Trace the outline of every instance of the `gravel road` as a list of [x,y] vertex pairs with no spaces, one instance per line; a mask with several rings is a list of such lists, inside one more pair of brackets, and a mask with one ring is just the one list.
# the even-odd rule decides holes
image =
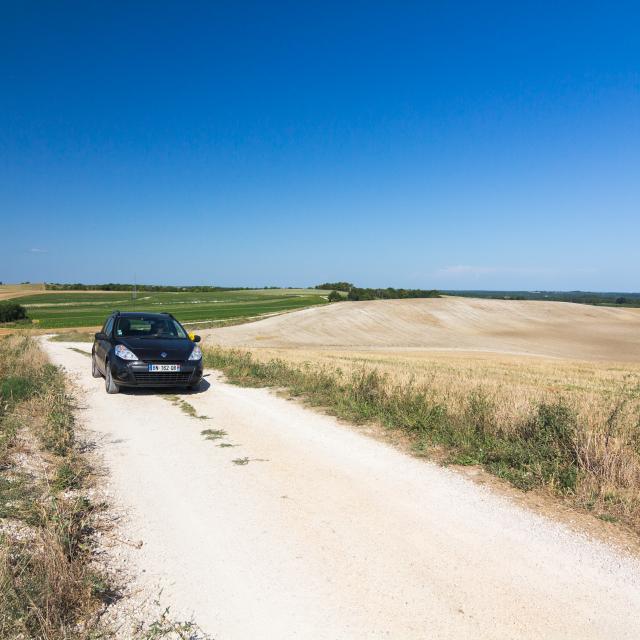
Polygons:
[[[109,473],[107,481],[114,503],[127,512],[123,537],[144,542],[140,549],[127,548],[130,568],[149,593],[160,587],[174,614],[194,617],[215,639],[475,639],[637,639],[640,635],[640,563],[596,542],[585,539],[559,524],[529,512],[450,471],[411,457],[335,421],[261,389],[244,389],[224,383],[211,371],[201,392],[179,395],[208,419],[191,418],[162,394],[136,391],[107,396],[102,380],[91,378],[89,357],[70,348],[89,350],[89,345],[42,341],[53,362],[64,366],[79,387],[81,421],[94,435]],[[203,429],[225,430],[224,439],[207,440],[200,434]]]

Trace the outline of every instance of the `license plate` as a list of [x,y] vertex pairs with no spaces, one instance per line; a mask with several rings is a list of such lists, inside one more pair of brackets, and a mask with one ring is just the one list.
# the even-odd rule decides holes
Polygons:
[[180,364],[148,364],[148,372],[180,372]]

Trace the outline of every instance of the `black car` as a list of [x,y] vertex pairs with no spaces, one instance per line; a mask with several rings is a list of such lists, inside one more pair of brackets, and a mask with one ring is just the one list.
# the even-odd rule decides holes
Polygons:
[[190,337],[186,330],[170,313],[121,312],[117,311],[108,317],[101,331],[96,333],[92,351],[92,376],[97,377],[104,376],[107,393],[118,393],[120,387],[178,387],[195,388],[200,382],[203,374],[202,351],[195,343],[201,341],[199,336]]

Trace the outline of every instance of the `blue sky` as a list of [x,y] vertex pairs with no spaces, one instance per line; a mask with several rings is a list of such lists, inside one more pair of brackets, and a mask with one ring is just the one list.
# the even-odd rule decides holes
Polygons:
[[397,3],[35,2],[0,2],[0,217],[0,281],[133,281],[153,283],[298,286],[340,278],[368,286],[402,286],[450,288],[640,290],[640,8],[637,3]]

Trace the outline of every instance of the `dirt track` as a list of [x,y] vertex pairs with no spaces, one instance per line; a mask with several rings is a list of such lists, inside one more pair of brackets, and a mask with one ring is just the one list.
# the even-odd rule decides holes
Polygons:
[[[245,389],[225,384],[209,371],[209,387],[196,394],[181,395],[209,420],[189,417],[159,394],[143,392],[107,396],[102,381],[90,378],[90,358],[69,348],[88,350],[89,345],[43,342],[53,362],[64,365],[80,387],[81,419],[96,439],[107,468],[114,503],[128,512],[119,538],[143,541],[142,548],[122,547],[142,591],[152,597],[160,584],[175,616],[194,614],[197,621],[218,640],[254,638],[355,639],[369,638],[436,639],[578,638],[635,639],[640,637],[640,564],[600,544],[588,541],[560,525],[536,516],[447,470],[407,456],[348,427],[278,397],[263,389]],[[207,428],[227,431],[224,440],[206,441],[199,432]],[[246,466],[232,463],[248,456]],[[219,441],[238,446],[217,448]]]
[[571,359],[640,362],[640,313],[633,309],[621,309],[556,302],[487,300],[464,298],[442,298],[438,299],[346,302],[294,312],[249,324],[201,331],[208,341],[228,346],[286,348],[387,350],[466,351],[536,355]]

